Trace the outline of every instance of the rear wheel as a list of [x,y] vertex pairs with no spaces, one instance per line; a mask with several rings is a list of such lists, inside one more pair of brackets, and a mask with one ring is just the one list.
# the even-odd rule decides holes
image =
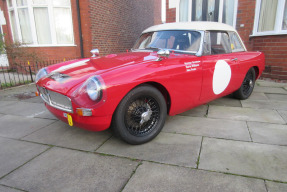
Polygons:
[[234,92],[234,97],[238,99],[244,100],[248,98],[252,93],[254,88],[255,82],[255,72],[254,68],[250,68],[245,77],[241,86],[238,90]]
[[157,136],[161,130],[164,125],[167,113],[167,109],[165,100],[163,96],[160,91],[153,87],[148,85],[144,85],[136,88],[129,92],[120,103],[115,112],[113,119],[113,124],[112,126],[116,135],[128,143],[133,144],[142,144],[147,142],[151,140]]

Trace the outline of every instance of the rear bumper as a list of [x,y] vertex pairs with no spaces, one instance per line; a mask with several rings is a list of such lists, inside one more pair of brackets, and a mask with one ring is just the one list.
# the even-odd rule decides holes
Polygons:
[[[82,128],[87,130],[94,131],[102,131],[110,127],[111,122],[112,118],[112,115],[108,116],[80,116],[74,113],[73,114],[69,113],[72,117],[74,126]],[[59,119],[64,122],[68,123],[67,117],[65,117],[65,114],[67,114],[67,112],[62,111],[53,107],[52,107],[46,103],[45,104],[45,105],[49,111]]]

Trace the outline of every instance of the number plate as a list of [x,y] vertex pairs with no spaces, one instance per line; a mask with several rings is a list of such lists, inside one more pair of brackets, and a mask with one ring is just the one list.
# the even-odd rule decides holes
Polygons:
[[73,126],[73,120],[71,115],[69,114],[67,114],[68,124],[71,126]]

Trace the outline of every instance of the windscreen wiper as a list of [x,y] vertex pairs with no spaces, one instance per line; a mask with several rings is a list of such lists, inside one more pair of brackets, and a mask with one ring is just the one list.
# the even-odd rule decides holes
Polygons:
[[159,50],[160,48],[149,46],[151,47],[147,47],[144,49],[152,49]]

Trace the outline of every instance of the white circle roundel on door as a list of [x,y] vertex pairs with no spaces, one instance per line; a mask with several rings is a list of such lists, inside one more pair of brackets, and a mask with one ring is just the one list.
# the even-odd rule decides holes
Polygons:
[[218,60],[215,66],[215,68],[213,76],[213,92],[217,95],[223,92],[227,87],[230,81],[231,77],[231,69],[227,62],[223,60]]

